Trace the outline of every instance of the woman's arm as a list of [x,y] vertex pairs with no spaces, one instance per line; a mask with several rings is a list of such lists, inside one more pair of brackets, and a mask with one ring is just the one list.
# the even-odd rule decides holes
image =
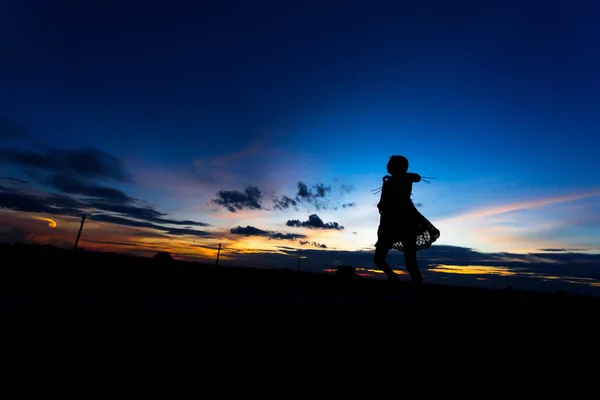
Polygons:
[[421,176],[417,173],[412,173],[408,172],[407,175],[410,181],[416,183],[420,181],[421,180]]
[[380,200],[377,205],[380,214],[387,208],[387,204],[389,201],[389,180],[384,177],[384,181],[381,192],[380,196]]

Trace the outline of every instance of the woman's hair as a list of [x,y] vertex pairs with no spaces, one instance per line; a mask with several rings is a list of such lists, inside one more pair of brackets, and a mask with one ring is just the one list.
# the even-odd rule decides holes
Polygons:
[[401,155],[392,155],[388,163],[389,167],[389,169],[393,171],[404,172],[408,171],[409,163],[407,158]]

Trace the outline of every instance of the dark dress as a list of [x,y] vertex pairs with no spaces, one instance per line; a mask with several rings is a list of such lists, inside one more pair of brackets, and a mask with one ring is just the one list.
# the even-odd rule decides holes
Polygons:
[[404,174],[384,177],[380,200],[377,206],[380,212],[380,222],[378,230],[378,240],[375,246],[384,246],[402,251],[407,243],[415,243],[417,251],[430,247],[440,236],[439,230],[417,210],[411,198],[413,181],[418,183],[421,179],[419,175],[414,173],[406,173]]

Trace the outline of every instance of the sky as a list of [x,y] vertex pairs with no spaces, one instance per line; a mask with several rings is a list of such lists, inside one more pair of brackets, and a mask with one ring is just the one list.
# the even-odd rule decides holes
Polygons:
[[[407,156],[412,171],[432,178],[414,185],[413,202],[442,233],[436,244],[418,254],[430,280],[482,285],[490,283],[523,287],[532,282],[542,289],[561,287],[600,291],[600,161],[598,157],[600,122],[600,3],[594,0],[556,1],[317,1],[223,0],[215,1],[7,0],[0,8],[0,240],[73,247],[83,214],[87,214],[79,244],[84,249],[148,255],[167,250],[174,258],[214,261],[220,244],[219,262],[306,269],[318,272],[342,262],[379,277],[371,260],[379,218],[376,205],[388,158],[395,153]],[[390,255],[396,269],[403,271],[401,254]]]

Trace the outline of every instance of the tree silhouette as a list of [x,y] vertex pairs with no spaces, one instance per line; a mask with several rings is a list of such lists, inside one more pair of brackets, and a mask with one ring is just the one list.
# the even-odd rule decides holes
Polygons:
[[153,261],[160,263],[170,263],[174,262],[174,261],[171,255],[167,252],[161,251],[163,252],[159,252],[152,257]]

